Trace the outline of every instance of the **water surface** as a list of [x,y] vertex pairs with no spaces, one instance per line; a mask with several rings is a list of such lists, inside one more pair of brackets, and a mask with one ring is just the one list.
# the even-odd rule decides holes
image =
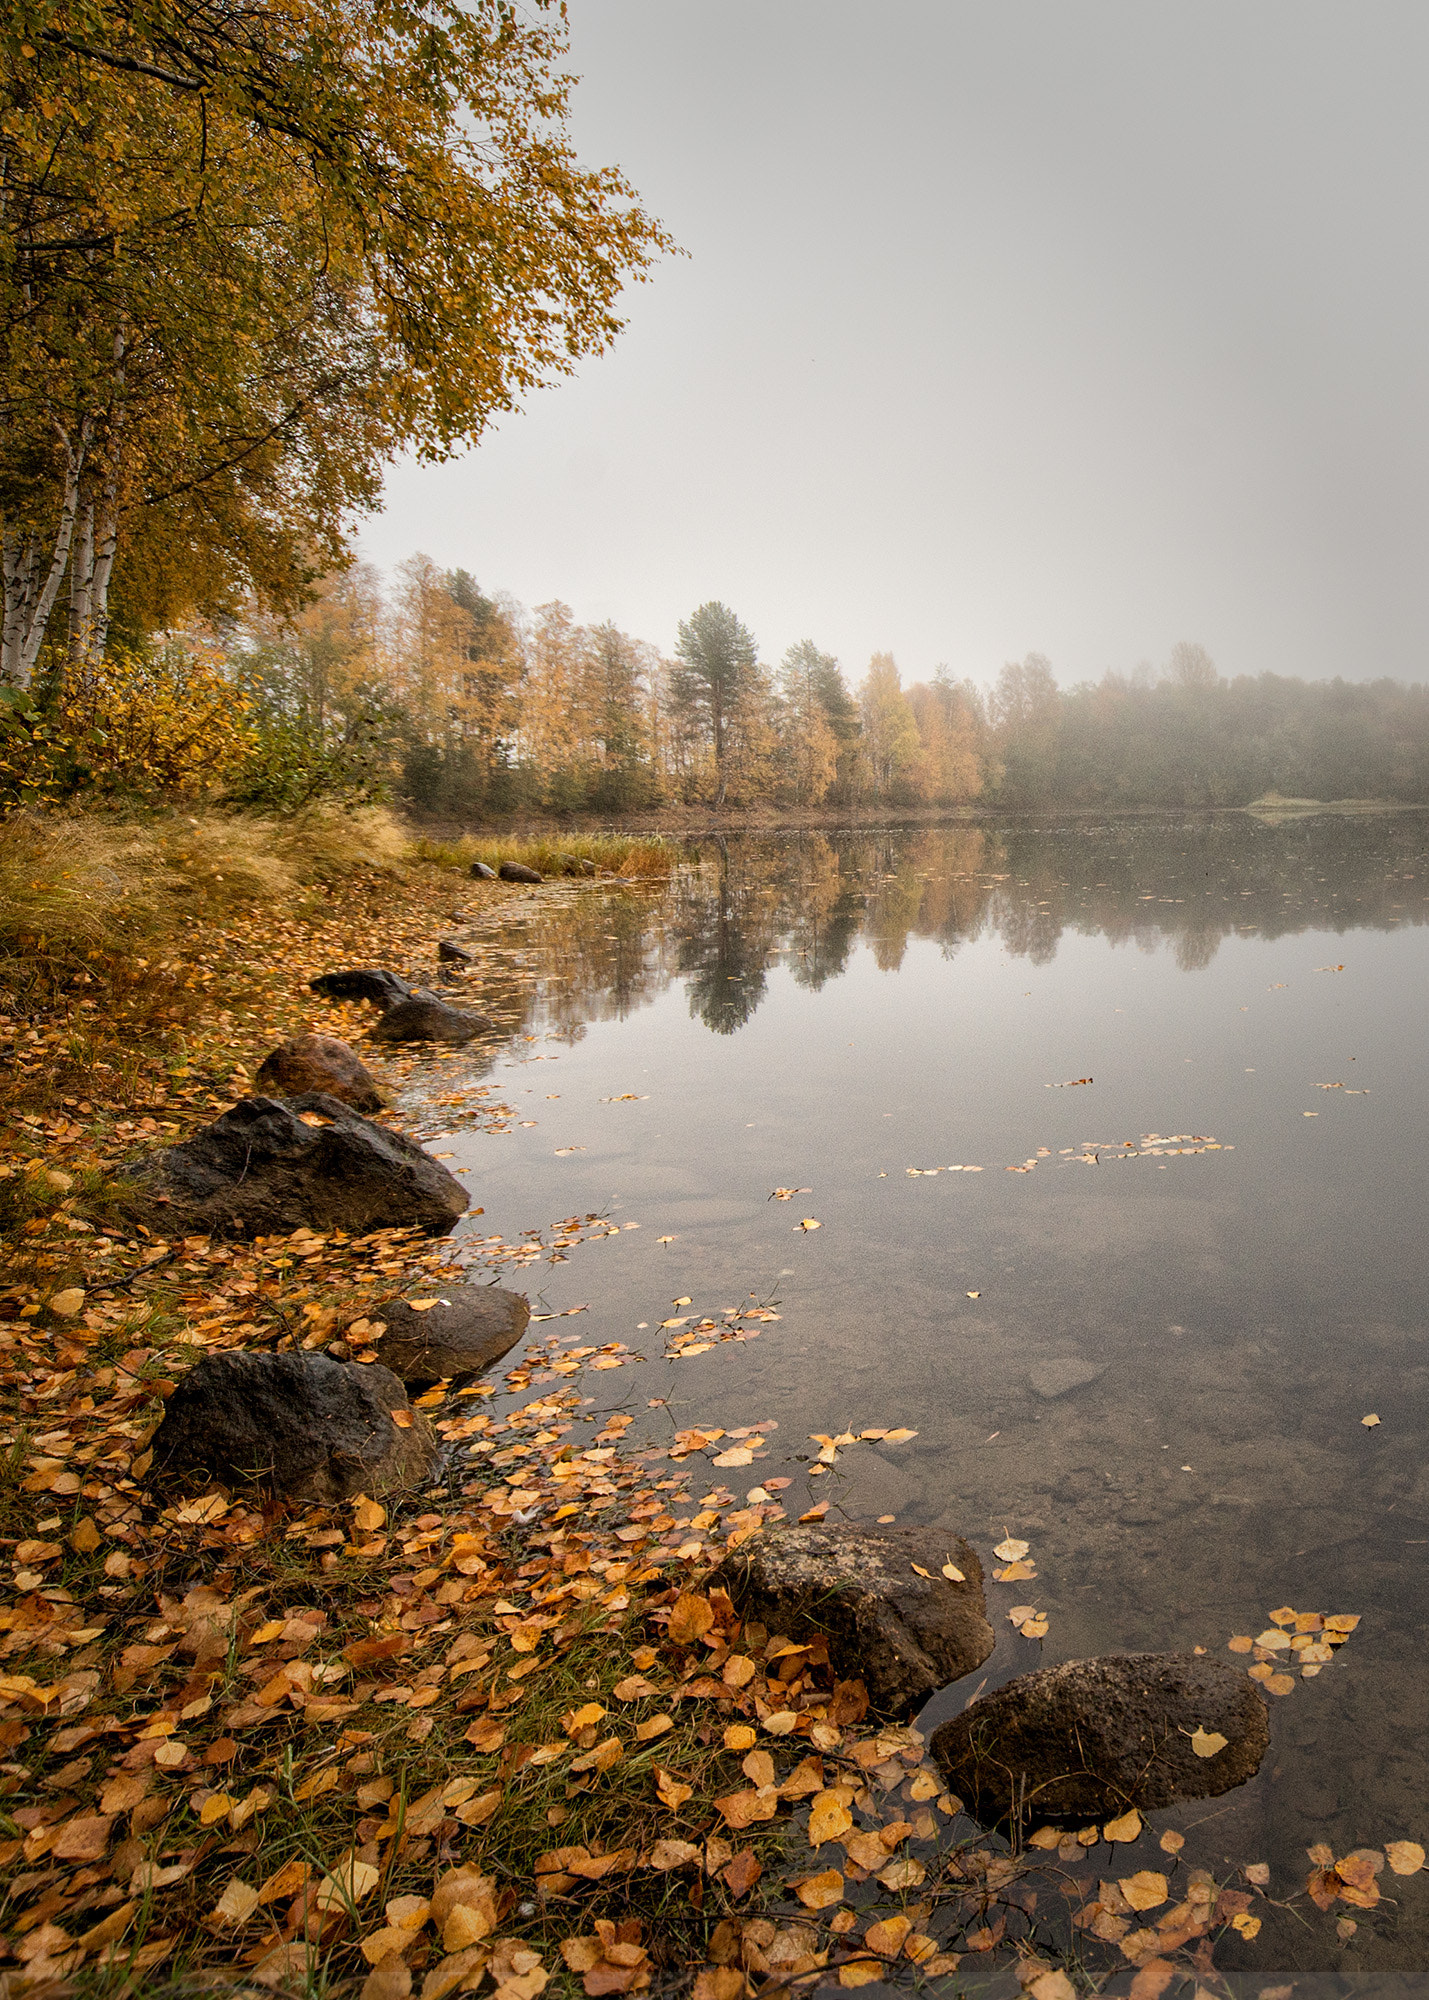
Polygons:
[[[641,1225],[526,1276],[583,1342],[626,1341],[648,1359],[594,1380],[652,1439],[691,1422],[762,1427],[769,1453],[732,1481],[792,1474],[785,1504],[942,1525],[987,1551],[1007,1530],[1033,1544],[1036,1582],[989,1587],[990,1616],[1003,1632],[991,1677],[1112,1650],[1208,1647],[1263,1630],[1272,1607],[1361,1614],[1360,1628],[1333,1664],[1275,1704],[1271,1757],[1252,1787],[1180,1817],[1208,1864],[1267,1859],[1284,1890],[1304,1884],[1306,1845],[1323,1838],[1339,1853],[1429,1829],[1423,1651],[1429,1616],[1425,1193],[1429,828],[1419,814],[1261,825],[1243,816],[1060,822],[705,842],[666,890],[577,890],[508,927],[509,978],[492,975],[485,996],[521,1028],[483,1080],[513,1110],[504,1130],[447,1137],[485,1216],[464,1226],[506,1234],[589,1211]],[[1339,1946],[1332,1917],[1285,1923],[1241,1954],[1256,1970],[1429,1966],[1429,1888],[1418,1878]],[[663,1318],[720,1314],[754,1297],[779,1311],[757,1339],[669,1362]],[[810,1478],[811,1433],[913,1427],[910,1443],[846,1448],[834,1471]],[[1020,1600],[1049,1615],[1041,1644],[1012,1635],[1004,1612]],[[439,1070],[444,1091],[478,1079],[469,1058]]]

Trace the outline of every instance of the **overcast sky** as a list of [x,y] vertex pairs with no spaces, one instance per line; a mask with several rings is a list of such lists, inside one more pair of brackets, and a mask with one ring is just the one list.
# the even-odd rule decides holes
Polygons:
[[1429,678],[1424,644],[1429,601],[1429,410],[1425,390],[1429,300],[1429,8],[1368,0],[984,0],[571,0],[577,141],[587,159],[619,162],[688,253],[627,294],[629,327],[613,352],[533,399],[457,463],[392,470],[386,514],[363,527],[362,550],[385,567],[418,548],[532,604],[554,597],[671,649],[678,619],[710,596],[734,606],[770,660],[810,636],[858,676],[873,649],[892,649],[908,682],[942,663],[982,681],[1031,649],[1047,653],[1064,683],[1164,657],[1182,637],[1206,644],[1222,671]]

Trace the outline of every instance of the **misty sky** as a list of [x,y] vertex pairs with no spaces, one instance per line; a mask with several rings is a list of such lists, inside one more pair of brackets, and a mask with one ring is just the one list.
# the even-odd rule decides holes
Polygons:
[[1064,683],[1164,658],[1178,638],[1204,642],[1223,671],[1428,678],[1429,403],[1426,399],[1429,9],[1373,0],[1003,1],[571,0],[577,141],[587,159],[619,162],[688,253],[627,294],[630,326],[615,349],[501,424],[476,451],[445,467],[396,466],[384,515],[363,527],[362,551],[385,567],[418,548],[532,604],[554,597],[671,649],[678,620],[709,596],[730,602],[774,661],[791,641],[812,636],[858,676],[873,649],[892,649],[907,682],[942,662],[981,681],[1030,649],[1047,653]]

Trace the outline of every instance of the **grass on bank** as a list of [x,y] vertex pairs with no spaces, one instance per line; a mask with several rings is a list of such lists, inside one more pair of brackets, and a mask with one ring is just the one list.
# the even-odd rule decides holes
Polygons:
[[599,874],[653,880],[667,878],[679,860],[677,846],[658,837],[574,833],[515,836],[464,835],[452,840],[418,837],[411,847],[415,858],[466,871],[477,859],[496,869],[504,862],[519,862],[545,875],[558,876],[586,872],[570,863],[589,862]]
[[255,904],[285,905],[355,869],[393,871],[404,858],[406,835],[389,813],[373,808],[347,813],[318,809],[284,820],[234,814],[167,814],[132,818],[106,815],[15,813],[0,823],[0,985],[50,988],[117,950],[134,954],[198,920],[212,922]]

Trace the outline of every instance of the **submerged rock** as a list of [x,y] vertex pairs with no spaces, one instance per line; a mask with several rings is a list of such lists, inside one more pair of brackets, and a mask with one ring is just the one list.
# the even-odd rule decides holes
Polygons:
[[328,998],[369,1001],[386,1008],[411,997],[416,989],[398,976],[382,968],[360,968],[318,975],[309,982],[310,989]]
[[137,1170],[140,1187],[167,1201],[159,1211],[170,1234],[179,1228],[221,1235],[289,1234],[299,1227],[361,1234],[376,1227],[417,1226],[433,1234],[449,1231],[470,1203],[466,1192],[445,1167],[404,1134],[378,1127],[329,1094],[307,1093],[288,1099],[248,1097],[188,1141],[150,1156]]
[[1247,1675],[1221,1662],[1191,1654],[1146,1653],[1079,1660],[1019,1677],[979,1700],[934,1732],[930,1748],[950,1787],[987,1823],[1023,1812],[1033,1824],[1041,1819],[1082,1821],[1222,1794],[1255,1775],[1268,1744],[1267,1708]]
[[472,877],[479,880],[494,881],[498,879],[497,872],[484,862],[478,860],[471,863],[469,872]]
[[1078,1357],[1046,1357],[1033,1362],[1027,1370],[1028,1385],[1036,1395],[1045,1400],[1058,1399],[1098,1380],[1106,1371],[1106,1365],[1092,1363]]
[[253,1353],[237,1351],[205,1356],[181,1380],[169,1398],[153,1442],[152,1478],[157,1486],[186,1488],[216,1483],[232,1489],[255,1485],[284,1498],[328,1503],[426,1485],[437,1463],[437,1441],[425,1416],[410,1409],[403,1386],[386,1367],[341,1362],[321,1353]]
[[[965,1541],[925,1527],[791,1524],[767,1527],[725,1558],[717,1574],[741,1615],[797,1640],[806,1631],[825,1634],[836,1673],[863,1678],[874,1708],[885,1714],[904,1712],[977,1667],[993,1651],[994,1635],[985,1616],[980,1560]],[[962,1571],[962,1582],[942,1575],[946,1563]]]
[[371,1030],[373,1040],[391,1043],[425,1041],[461,1044],[480,1034],[493,1032],[495,1024],[487,1017],[456,1008],[434,996],[418,995],[391,1006]]
[[373,1316],[384,1322],[386,1330],[380,1341],[381,1360],[410,1387],[427,1386],[441,1379],[463,1379],[480,1373],[514,1347],[524,1334],[531,1313],[525,1296],[494,1286],[473,1284],[454,1288],[433,1306],[418,1311],[399,1298],[372,1309]]
[[348,1044],[337,1038],[310,1033],[288,1038],[266,1057],[253,1079],[261,1093],[281,1098],[319,1091],[336,1098],[361,1112],[380,1110],[383,1100],[375,1079]]
[[543,879],[542,875],[536,870],[518,862],[510,861],[502,861],[498,871],[500,878],[509,882],[539,884]]

